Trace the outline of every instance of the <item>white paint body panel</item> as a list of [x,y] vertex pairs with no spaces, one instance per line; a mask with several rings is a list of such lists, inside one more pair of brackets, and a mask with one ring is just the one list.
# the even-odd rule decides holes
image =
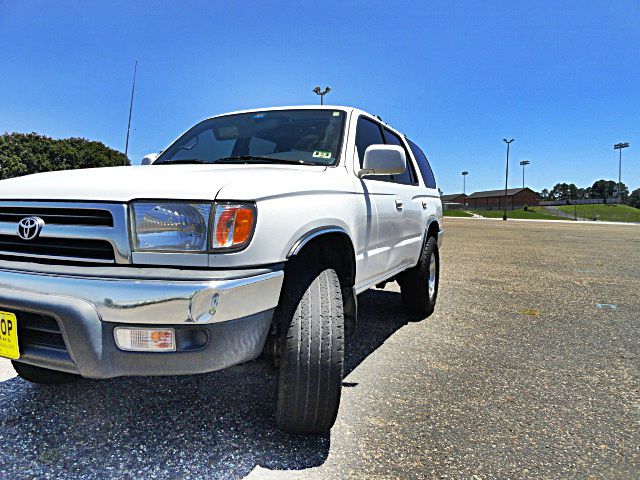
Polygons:
[[[284,262],[296,242],[315,229],[334,226],[345,231],[352,241],[356,257],[356,290],[361,291],[417,263],[428,223],[435,220],[441,225],[442,209],[438,193],[435,189],[427,189],[418,173],[419,185],[404,185],[377,180],[373,177],[358,178],[359,163],[355,146],[356,123],[359,116],[373,117],[357,109],[331,106],[280,107],[282,108],[317,108],[345,110],[347,123],[339,165],[333,167],[285,165],[181,165],[118,167],[43,173],[0,182],[0,200],[48,200],[112,202],[126,203],[138,199],[224,200],[253,201],[258,205],[256,229],[250,246],[239,252],[209,255],[208,266],[214,268],[232,268],[263,265]],[[407,159],[420,172],[411,153]],[[396,200],[402,202],[402,209],[397,208]]]

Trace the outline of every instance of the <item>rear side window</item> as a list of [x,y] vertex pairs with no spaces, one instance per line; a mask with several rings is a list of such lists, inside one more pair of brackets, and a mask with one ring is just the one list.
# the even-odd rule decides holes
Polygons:
[[407,170],[403,173],[399,175],[393,175],[392,177],[394,182],[409,185],[414,185],[418,183],[416,179],[416,174],[409,154],[399,136],[385,128],[384,133],[385,140],[387,144],[394,145],[402,147],[405,152],[405,154],[407,165]]
[[421,149],[414,143],[410,140],[407,139],[409,145],[417,162],[419,168],[426,187],[434,189],[436,188],[436,183],[434,175],[427,158]]

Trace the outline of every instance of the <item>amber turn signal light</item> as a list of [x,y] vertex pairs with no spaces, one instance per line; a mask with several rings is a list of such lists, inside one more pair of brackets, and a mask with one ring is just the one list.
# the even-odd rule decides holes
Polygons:
[[212,242],[212,249],[239,249],[247,245],[250,240],[255,226],[256,214],[255,205],[251,204],[225,203],[217,203],[215,207]]

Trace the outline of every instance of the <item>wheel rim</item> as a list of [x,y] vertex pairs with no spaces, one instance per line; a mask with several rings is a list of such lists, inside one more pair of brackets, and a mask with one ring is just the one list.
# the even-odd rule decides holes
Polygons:
[[436,258],[433,253],[430,258],[429,273],[428,287],[429,299],[431,300],[435,297],[436,287],[437,265]]

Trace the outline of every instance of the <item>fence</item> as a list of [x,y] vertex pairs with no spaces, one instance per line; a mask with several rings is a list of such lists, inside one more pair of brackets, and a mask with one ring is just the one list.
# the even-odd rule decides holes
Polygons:
[[617,197],[608,197],[606,200],[601,198],[575,199],[553,200],[541,200],[538,205],[545,206],[574,205],[595,204],[607,204],[611,205],[620,203]]
[[[640,224],[640,210],[623,205],[601,203],[577,203],[569,205],[565,202],[558,205],[527,206],[526,210],[521,206],[507,206],[509,218],[528,219],[546,219],[623,222]],[[462,205],[446,203],[443,207],[446,216],[448,211],[453,216],[469,216],[473,214],[490,218],[500,218],[505,207],[497,207],[480,209]]]
[[640,223],[640,210],[623,205],[610,203],[604,204],[604,202],[598,203],[576,203],[571,204],[549,205],[542,205],[535,210],[559,218],[590,221],[607,221],[633,223]]

